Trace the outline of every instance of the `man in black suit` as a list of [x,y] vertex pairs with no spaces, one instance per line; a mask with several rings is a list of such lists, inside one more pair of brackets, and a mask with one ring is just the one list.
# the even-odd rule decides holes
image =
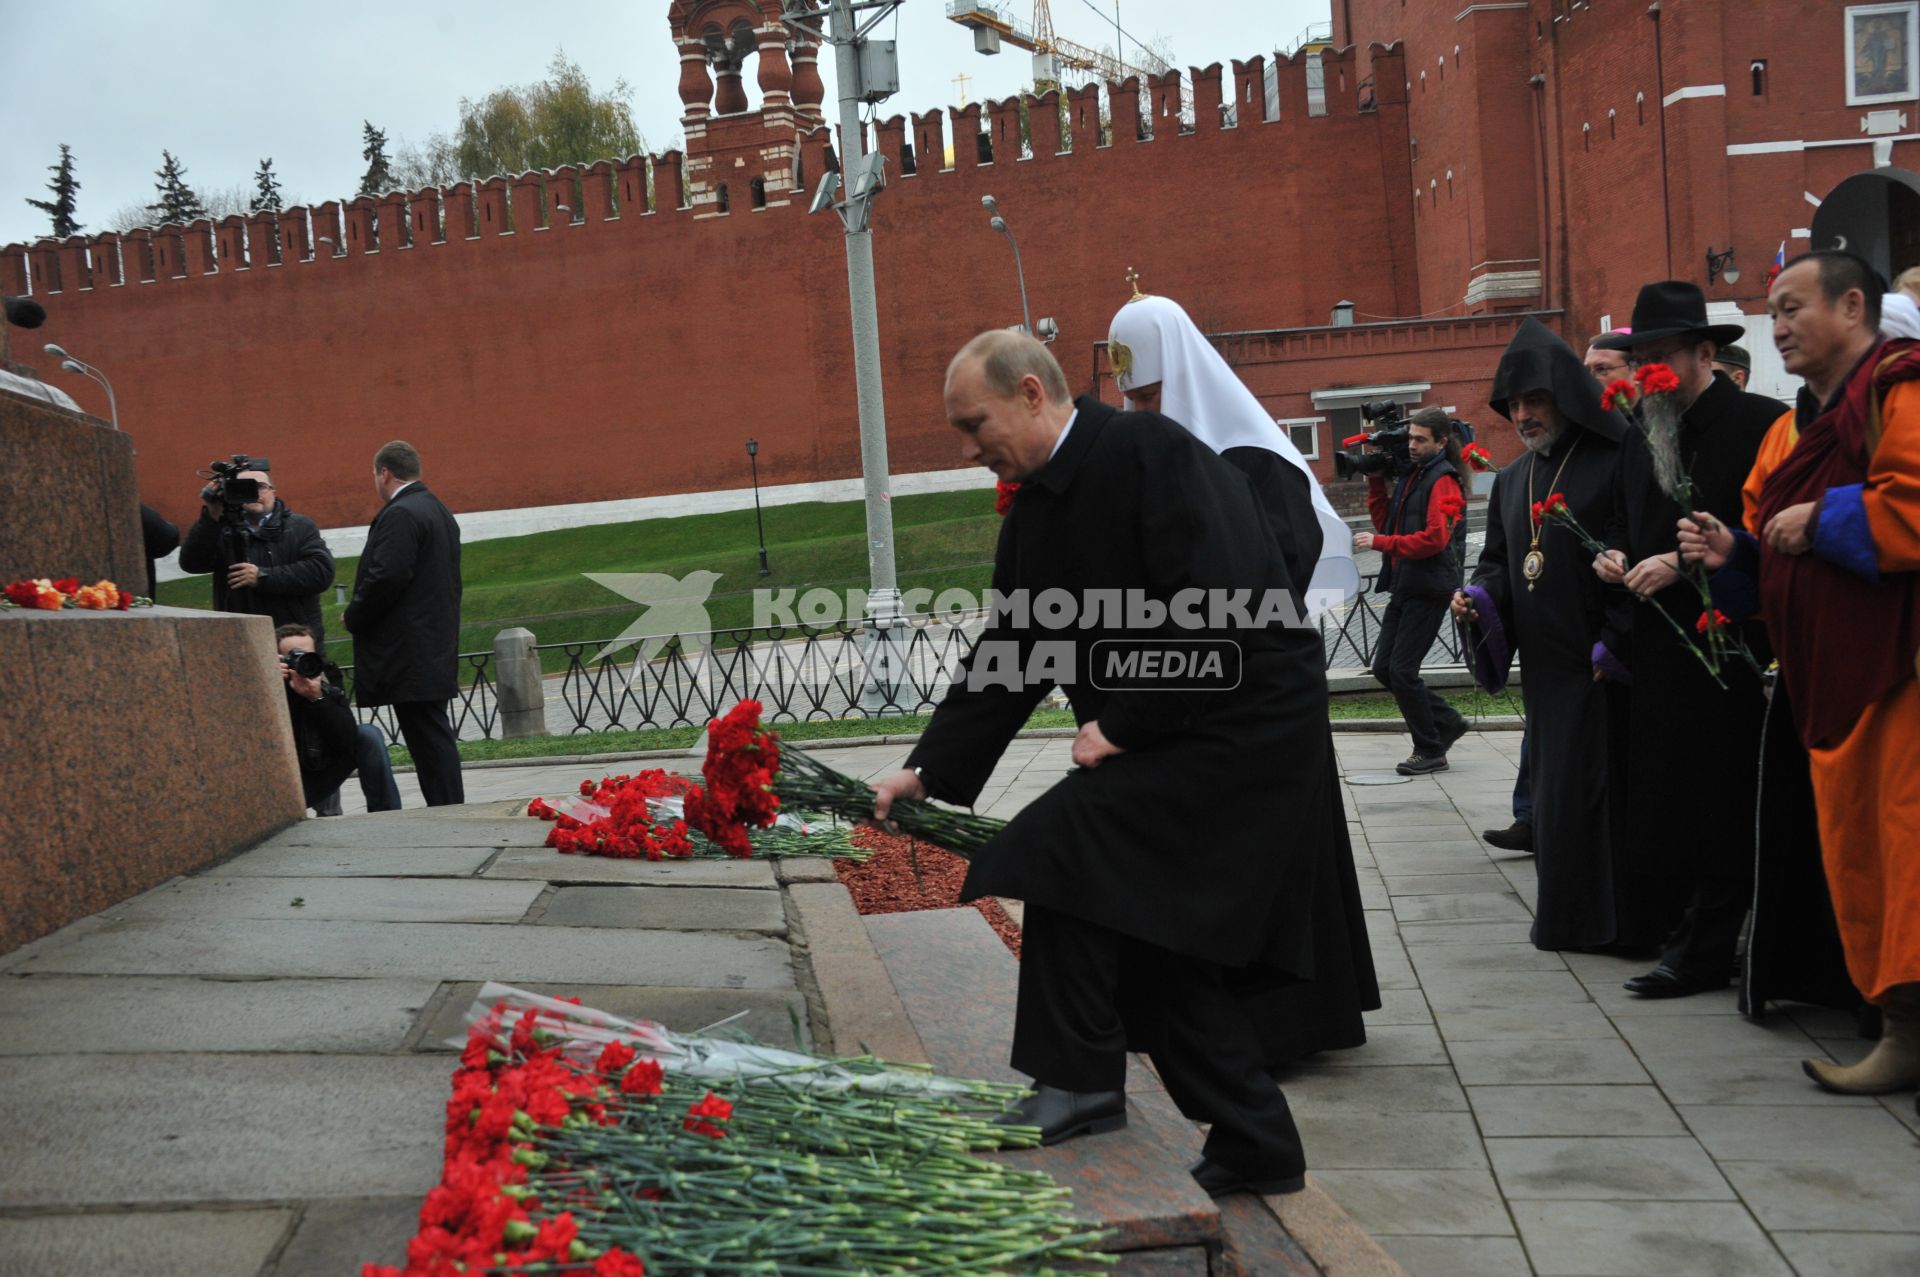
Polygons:
[[341,619],[355,640],[355,687],[361,708],[391,705],[414,762],[425,801],[431,806],[465,802],[456,738],[447,713],[447,702],[459,692],[458,641],[462,589],[459,527],[445,505],[420,482],[421,462],[417,449],[402,440],[383,446],[374,457],[374,479],[386,506],[374,520],[356,572],[353,597]]
[[[1037,1083],[1015,1115],[1052,1142],[1125,1125],[1126,1050],[1145,1049],[1181,1110],[1212,1127],[1196,1177],[1211,1194],[1300,1189],[1305,1160],[1285,1099],[1264,1070],[1253,1026],[1235,995],[1255,981],[1313,976],[1312,871],[1333,801],[1323,662],[1317,631],[1252,617],[1235,629],[1211,616],[1217,595],[1264,596],[1297,617],[1298,593],[1246,476],[1181,427],[1153,412],[1119,412],[1091,397],[1074,402],[1054,358],[1032,338],[999,330],[974,339],[952,363],[945,393],[964,457],[1021,486],[1001,530],[992,586],[1002,598],[1076,598],[1082,624],[1047,634],[1045,621],[991,620],[904,769],[876,784],[876,819],[902,798],[973,802],[1006,746],[1055,682],[1067,688],[1081,726],[1072,753],[1077,770],[1027,807],[972,862],[962,898],[1007,895],[1027,902],[1012,1064]],[[1236,652],[1236,678],[1119,689],[1099,672],[1117,649],[1165,649],[1199,638]],[[1205,628],[1178,623],[1169,601],[1200,596]],[[1083,628],[1092,607],[1106,616],[1100,628]]]

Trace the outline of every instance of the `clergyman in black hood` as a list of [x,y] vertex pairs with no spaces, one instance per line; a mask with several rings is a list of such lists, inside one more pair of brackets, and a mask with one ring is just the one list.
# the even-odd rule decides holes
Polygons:
[[1533,942],[1540,949],[1645,948],[1661,940],[1636,914],[1632,869],[1617,852],[1620,794],[1610,791],[1608,762],[1612,724],[1623,711],[1614,682],[1627,676],[1614,655],[1622,650],[1630,613],[1626,591],[1605,587],[1592,570],[1593,554],[1566,522],[1532,513],[1558,495],[1583,530],[1601,538],[1611,515],[1620,444],[1630,423],[1602,405],[1602,391],[1572,348],[1537,320],[1525,319],[1497,368],[1489,404],[1513,424],[1527,450],[1497,473],[1491,494],[1485,546],[1467,588],[1454,598],[1453,613],[1466,627],[1468,660],[1481,687],[1503,689],[1515,651],[1521,664],[1531,762],[1538,886]]

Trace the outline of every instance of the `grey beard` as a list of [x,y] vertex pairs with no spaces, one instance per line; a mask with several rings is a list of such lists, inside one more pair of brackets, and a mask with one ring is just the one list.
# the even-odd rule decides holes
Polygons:
[[1536,436],[1522,436],[1522,442],[1531,451],[1537,454],[1549,453],[1565,430],[1564,424],[1556,424]]

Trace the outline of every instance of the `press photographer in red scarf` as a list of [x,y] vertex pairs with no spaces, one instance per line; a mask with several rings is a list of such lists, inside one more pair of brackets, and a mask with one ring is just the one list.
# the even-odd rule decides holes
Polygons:
[[1810,758],[1825,867],[1848,969],[1857,988],[1883,1012],[1883,1037],[1866,1059],[1851,1067],[1806,1060],[1807,1075],[1829,1091],[1876,1095],[1920,1086],[1920,770],[1913,762],[1920,745],[1920,341],[1882,338],[1879,329],[1883,285],[1872,265],[1848,252],[1822,251],[1789,261],[1769,292],[1775,339],[1788,371],[1806,380],[1795,409],[1768,436],[1747,487],[1748,531],[1735,531],[1705,512],[1680,522],[1682,552],[1716,567],[1715,598],[1728,611],[1762,611]]

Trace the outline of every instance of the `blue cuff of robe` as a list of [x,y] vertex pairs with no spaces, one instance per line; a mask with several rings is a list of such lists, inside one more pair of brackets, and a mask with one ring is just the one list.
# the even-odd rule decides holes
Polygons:
[[1481,619],[1464,627],[1463,657],[1470,673],[1480,688],[1491,693],[1504,691],[1510,676],[1513,651],[1498,609],[1488,591],[1480,585],[1468,585],[1464,591]]
[[1813,552],[1821,558],[1855,575],[1876,583],[1880,580],[1876,549],[1864,507],[1862,483],[1827,489],[1819,506],[1812,542]]
[[1623,686],[1631,686],[1633,681],[1631,674],[1626,665],[1619,660],[1604,641],[1597,641],[1593,646],[1591,652],[1591,663],[1604,674],[1607,679]]

